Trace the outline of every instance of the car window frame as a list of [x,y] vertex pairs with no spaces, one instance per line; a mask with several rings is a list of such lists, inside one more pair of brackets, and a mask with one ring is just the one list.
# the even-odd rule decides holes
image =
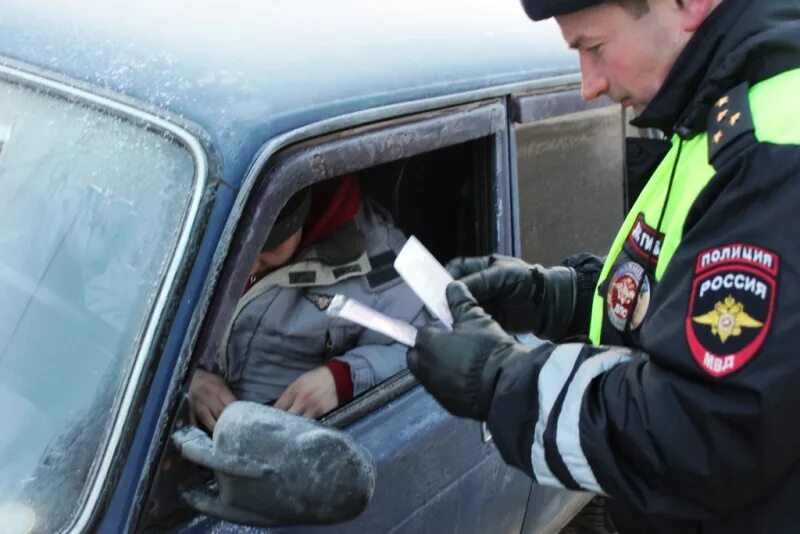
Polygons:
[[[492,138],[490,161],[490,198],[486,201],[489,206],[510,204],[507,110],[505,98],[490,98],[438,109],[428,110],[360,125],[329,134],[307,138],[285,147],[260,162],[260,167],[250,170],[259,177],[247,195],[218,279],[212,304],[208,309],[193,358],[194,362],[209,361],[217,351],[239,297],[236,287],[243,287],[253,261],[261,245],[260,237],[266,235],[282,207],[296,191],[309,185],[381,164],[484,138]],[[357,398],[327,415],[321,422],[342,429],[414,387],[417,382],[407,370],[403,370]],[[489,232],[489,246],[493,249],[510,250],[512,238],[510,212],[506,211],[496,218]],[[444,138],[436,135],[444,125],[454,134]],[[373,150],[380,143],[392,145],[391,149]]]
[[143,319],[139,342],[117,394],[102,442],[102,449],[94,459],[88,475],[89,482],[85,485],[74,514],[61,531],[82,531],[94,522],[100,513],[106,496],[113,488],[108,482],[112,473],[117,472],[123,456],[122,451],[128,448],[137,420],[132,415],[143,400],[145,384],[159,348],[159,342],[165,331],[174,307],[174,297],[183,284],[188,266],[193,262],[192,246],[197,237],[203,210],[210,193],[209,157],[200,137],[182,125],[144,109],[126,97],[4,57],[0,57],[0,80],[86,107],[123,120],[161,136],[185,150],[195,166],[190,189],[191,193],[172,254],[147,315]]

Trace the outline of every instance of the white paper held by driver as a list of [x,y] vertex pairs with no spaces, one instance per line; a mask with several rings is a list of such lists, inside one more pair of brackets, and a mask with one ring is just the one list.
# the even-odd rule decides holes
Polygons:
[[423,245],[419,240],[411,236],[399,253],[394,263],[394,267],[407,284],[416,294],[431,312],[435,316],[445,325],[447,329],[452,330],[453,320],[446,297],[446,288],[453,279],[449,273]]
[[410,347],[415,345],[417,329],[413,326],[403,321],[389,317],[353,299],[340,294],[336,294],[325,312],[332,317],[340,317],[385,335]]

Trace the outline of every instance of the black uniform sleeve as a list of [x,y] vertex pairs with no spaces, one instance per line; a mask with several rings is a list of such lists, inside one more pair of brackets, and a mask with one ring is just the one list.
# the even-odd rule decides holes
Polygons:
[[794,232],[785,231],[787,222],[795,220],[800,198],[800,148],[760,143],[735,165],[715,177],[694,205],[681,242],[656,288],[640,335],[641,349],[552,344],[500,373],[488,424],[504,457],[542,483],[606,493],[636,506],[641,512],[694,519],[728,515],[755,501],[784,480],[797,467],[800,437],[796,422],[800,407],[800,364],[797,346],[800,339],[800,316],[796,310],[800,272],[800,252]]

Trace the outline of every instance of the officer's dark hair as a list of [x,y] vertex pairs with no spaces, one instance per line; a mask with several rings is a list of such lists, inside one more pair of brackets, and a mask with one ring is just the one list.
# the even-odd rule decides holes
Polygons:
[[648,0],[609,0],[609,3],[617,5],[630,13],[635,18],[640,18],[650,11]]
[[[639,18],[650,12],[649,0],[609,0],[610,3],[615,4],[626,10],[635,18]],[[676,0],[677,4],[683,6],[683,1],[681,0]]]

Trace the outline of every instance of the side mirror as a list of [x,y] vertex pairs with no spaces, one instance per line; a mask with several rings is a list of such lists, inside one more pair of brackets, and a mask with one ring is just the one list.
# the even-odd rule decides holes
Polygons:
[[345,433],[306,418],[293,415],[271,407],[251,402],[238,401],[229,405],[219,418],[212,438],[196,427],[187,426],[174,433],[171,439],[182,456],[193,463],[213,470],[217,482],[181,490],[181,496],[194,508],[202,513],[234,522],[259,526],[328,524],[346,521],[359,515],[369,502],[373,492],[376,474],[375,465],[369,453]]

